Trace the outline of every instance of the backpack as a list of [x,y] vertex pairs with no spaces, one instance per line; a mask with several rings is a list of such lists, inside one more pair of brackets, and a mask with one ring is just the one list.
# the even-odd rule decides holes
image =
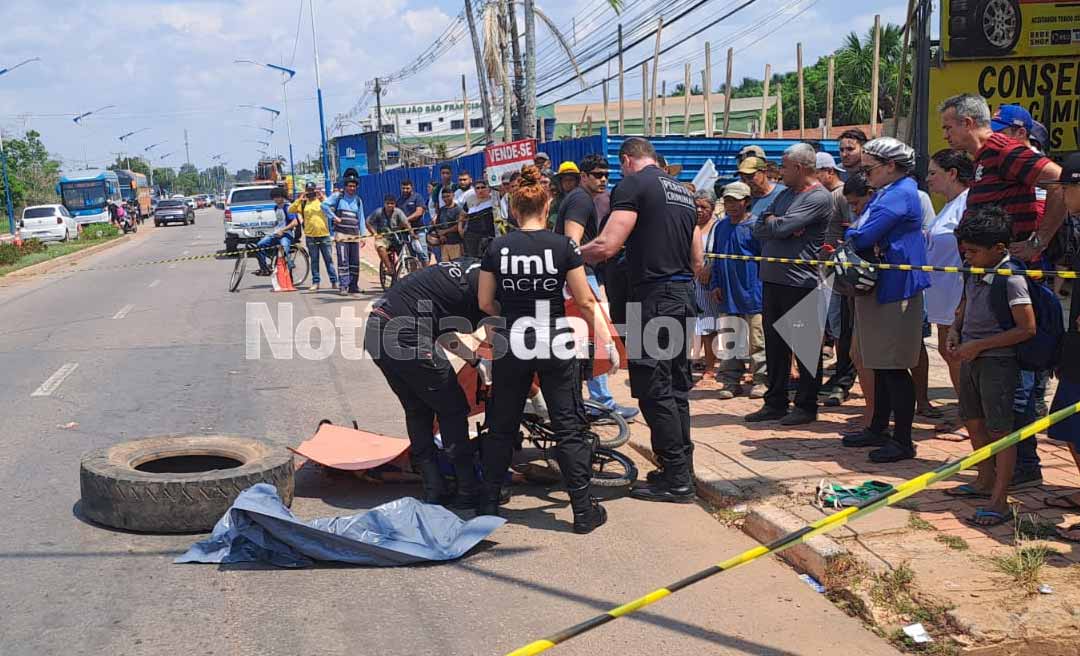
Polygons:
[[[1065,320],[1061,304],[1057,296],[1049,286],[1034,278],[1027,277],[1027,283],[1036,323],[1036,334],[1027,340],[1016,345],[1017,358],[1021,369],[1032,371],[1043,371],[1053,369],[1058,363],[1061,345],[1065,330]],[[990,300],[993,311],[1002,330],[1012,329],[1015,325],[1007,298],[1007,277],[996,274],[991,285]],[[1026,271],[1026,267],[1020,262],[1012,260],[1006,263],[1006,267],[1018,272]]]

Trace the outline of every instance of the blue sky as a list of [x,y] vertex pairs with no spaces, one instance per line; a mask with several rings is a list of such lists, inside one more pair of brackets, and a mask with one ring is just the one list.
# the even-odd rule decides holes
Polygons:
[[[231,169],[253,166],[264,132],[245,125],[270,126],[268,113],[235,107],[243,102],[282,108],[279,78],[264,69],[231,63],[239,57],[290,64],[299,72],[288,88],[296,157],[317,152],[318,134],[311,24],[306,0],[297,40],[298,0],[89,1],[11,0],[0,4],[0,24],[5,26],[0,68],[37,55],[42,60],[0,77],[0,126],[9,137],[30,127],[42,133],[47,146],[69,166],[104,165],[125,147],[116,137],[129,131],[150,127],[127,141],[126,151],[137,154],[150,144],[166,142],[151,151],[159,155],[174,153],[165,163],[178,167],[184,160],[184,128],[188,130],[192,163],[204,169],[214,154],[223,153]],[[387,75],[409,62],[448,26],[464,2],[446,0],[315,0],[321,73],[327,119],[350,109],[374,75]],[[902,0],[853,3],[847,0],[760,0],[736,16],[685,42],[665,57],[667,63],[691,55],[696,80],[703,65],[704,41],[736,47],[734,77],[761,76],[768,61],[775,71],[794,68],[796,41],[802,41],[807,65],[838,46],[847,31],[866,32],[878,12],[884,21],[901,22],[906,3]],[[460,94],[460,74],[466,74],[475,88],[475,72],[467,39],[422,73],[391,86],[383,100],[388,103],[446,99]],[[539,6],[569,32],[573,16],[587,16],[602,0],[538,0]],[[714,0],[665,33],[664,46],[734,6],[730,0]],[[613,30],[618,18],[602,10],[575,26],[582,37],[595,30]],[[283,116],[273,126],[272,151],[287,154]],[[83,127],[75,126],[69,117],[110,104],[118,106],[86,118]],[[671,86],[682,79],[681,64],[661,72]],[[724,56],[713,53],[714,84],[721,83]],[[627,57],[634,62],[652,51],[651,41]],[[628,0],[628,11],[654,4],[657,0]],[[640,79],[627,81],[628,94],[640,96]],[[770,35],[759,38],[783,19],[795,17]],[[542,54],[549,36],[538,28]],[[590,100],[589,94],[570,102]]]

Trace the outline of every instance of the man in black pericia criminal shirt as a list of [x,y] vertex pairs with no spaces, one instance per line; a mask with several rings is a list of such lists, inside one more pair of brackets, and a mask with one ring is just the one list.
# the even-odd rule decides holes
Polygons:
[[[649,141],[633,136],[622,143],[619,156],[624,177],[611,195],[611,215],[598,237],[581,249],[587,263],[603,262],[615,255],[625,242],[634,302],[640,305],[641,326],[628,332],[630,386],[650,428],[652,446],[661,468],[648,477],[649,485],[633,490],[631,495],[642,500],[690,503],[694,496],[688,394],[692,383],[687,354],[686,327],[696,312],[691,282],[705,262],[702,241],[693,238],[696,216],[695,203],[687,188],[657,166],[657,153]],[[666,320],[662,325],[652,320],[670,318],[679,328],[675,332]],[[641,343],[651,332],[657,343]]]

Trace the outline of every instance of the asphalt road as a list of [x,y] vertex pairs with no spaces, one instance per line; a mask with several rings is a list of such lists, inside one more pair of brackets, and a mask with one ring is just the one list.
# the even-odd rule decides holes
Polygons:
[[[0,416],[0,655],[236,654],[499,654],[612,607],[753,545],[746,535],[715,522],[701,506],[657,506],[620,498],[607,501],[610,523],[587,537],[571,533],[565,494],[536,488],[521,491],[510,505],[510,524],[496,531],[491,542],[455,563],[410,568],[376,569],[330,566],[304,570],[171,564],[198,536],[141,535],[102,529],[77,518],[79,456],[92,448],[150,435],[232,433],[293,445],[311,434],[319,418],[357,419],[369,430],[403,435],[401,410],[371,363],[334,356],[326,360],[272,359],[264,338],[262,360],[245,358],[245,303],[292,304],[294,324],[309,315],[336,317],[345,306],[362,307],[370,297],[348,299],[324,293],[270,294],[265,279],[246,278],[239,294],[225,292],[229,264],[213,260],[87,271],[83,269],[209,252],[221,246],[221,213],[200,209],[195,226],[146,227],[132,241],[81,261],[79,271],[0,284],[0,365],[6,401]],[[703,583],[555,649],[554,654],[747,654],[781,656],[811,654],[896,654],[774,560],[765,559]],[[375,486],[305,468],[298,476],[294,513],[303,518],[356,512],[415,489],[407,486]],[[69,374],[47,395],[31,395],[61,368]]]

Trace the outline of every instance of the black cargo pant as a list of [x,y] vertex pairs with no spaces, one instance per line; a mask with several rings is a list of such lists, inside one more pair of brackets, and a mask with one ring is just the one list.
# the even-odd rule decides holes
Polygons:
[[856,370],[850,353],[854,329],[854,298],[836,294],[831,301],[841,303],[841,331],[835,348],[836,360],[835,372],[824,385],[825,389],[840,388],[848,392],[855,383]]
[[[691,318],[696,317],[696,309],[691,283],[687,282],[667,282],[639,285],[634,289],[632,298],[635,305],[628,308],[628,329],[629,373],[632,396],[637,400],[650,430],[651,445],[669,485],[675,487],[691,485],[692,459],[693,446],[690,435],[689,389],[693,386],[687,352],[690,345],[688,334]],[[634,315],[640,311],[640,330],[635,325]]]
[[481,446],[484,480],[501,483],[511,462],[514,448],[517,442],[525,403],[534,375],[538,375],[541,390],[549,412],[550,422],[557,442],[556,457],[568,492],[588,489],[591,477],[592,444],[585,436],[586,421],[582,393],[582,380],[579,361],[575,359],[540,358],[527,360],[518,359],[511,351],[493,362],[493,382],[491,396],[487,403],[487,421],[488,433]]
[[364,347],[380,370],[400,402],[405,414],[412,459],[415,464],[436,460],[437,448],[434,442],[433,423],[437,416],[444,451],[457,470],[460,466],[470,469],[474,466],[474,449],[468,438],[468,403],[453,368],[440,349],[434,346],[432,338],[418,333],[411,321],[399,319],[389,320],[372,313],[366,327]]
[[[815,288],[803,288],[764,282],[763,287],[763,318],[768,381],[768,390],[764,398],[767,407],[784,410],[788,407],[788,385],[790,378],[792,351],[791,347],[774,326],[789,311],[812,292]],[[817,398],[821,385],[822,375],[821,354],[819,349],[816,373],[811,373],[800,359],[796,358],[799,372],[799,383],[794,405],[816,416],[817,410]]]

